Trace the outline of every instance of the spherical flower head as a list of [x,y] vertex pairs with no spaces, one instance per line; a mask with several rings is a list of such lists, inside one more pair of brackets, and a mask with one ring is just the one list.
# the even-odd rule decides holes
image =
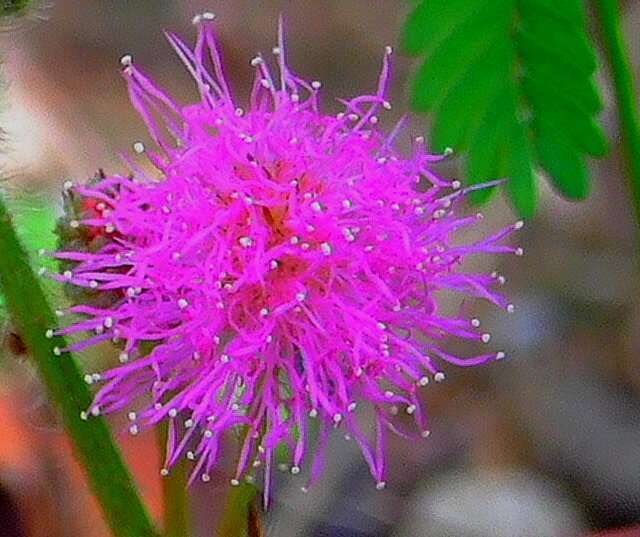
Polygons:
[[[442,179],[432,167],[445,156],[428,154],[423,139],[416,138],[411,156],[401,155],[394,145],[403,123],[387,135],[378,128],[378,114],[391,107],[385,96],[391,50],[385,50],[381,75],[375,92],[344,101],[344,111],[334,116],[321,113],[319,106],[320,83],[301,80],[287,67],[282,30],[274,52],[278,68],[275,75],[261,56],[251,60],[257,74],[246,112],[231,96],[216,43],[210,14],[197,17],[198,37],[192,49],[171,33],[167,37],[195,81],[201,99],[195,104],[180,106],[125,56],[121,62],[133,104],[145,121],[158,150],[149,151],[140,143],[133,144],[135,153],[144,153],[160,173],[152,178],[131,157],[132,176],[99,176],[85,186],[67,186],[78,218],[68,224],[86,239],[53,254],[69,265],[56,279],[86,290],[89,298],[69,310],[83,319],[57,333],[95,332],[66,350],[78,350],[111,339],[120,347],[120,365],[98,375],[88,375],[87,382],[103,382],[88,413],[96,415],[128,409],[132,434],[167,420],[171,423],[164,473],[182,457],[195,461],[192,477],[208,481],[226,435],[240,437],[241,445],[233,485],[264,468],[264,486],[268,494],[276,449],[287,444],[292,474],[304,471],[310,483],[319,476],[330,431],[340,427],[357,441],[380,489],[385,483],[384,438],[388,431],[424,438],[430,433],[418,392],[430,379],[443,380],[442,364],[471,365],[486,363],[504,356],[494,352],[466,359],[449,354],[442,345],[451,336],[488,343],[476,320],[442,315],[436,294],[445,289],[489,300],[506,309],[512,308],[494,288],[502,282],[497,275],[464,273],[460,265],[469,256],[481,253],[521,253],[519,249],[501,243],[520,223],[471,245],[456,244],[458,230],[475,225],[481,216],[456,216],[456,209],[465,195],[458,183]],[[362,423],[362,408],[372,410],[375,432],[370,440]],[[401,411],[414,417],[416,427],[406,432],[396,416]]]

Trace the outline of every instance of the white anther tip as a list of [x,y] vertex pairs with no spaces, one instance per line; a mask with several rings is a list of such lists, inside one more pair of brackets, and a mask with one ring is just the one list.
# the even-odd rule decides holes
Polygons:
[[204,21],[211,21],[215,19],[215,14],[211,12],[203,12],[205,13],[195,15],[192,19],[192,24],[196,25]]

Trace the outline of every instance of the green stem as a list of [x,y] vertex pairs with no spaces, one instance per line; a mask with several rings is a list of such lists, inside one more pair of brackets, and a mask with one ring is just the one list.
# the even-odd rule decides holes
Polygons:
[[4,295],[8,311],[25,342],[47,388],[50,398],[57,406],[61,414],[67,431],[73,443],[77,457],[84,467],[93,491],[103,510],[106,519],[116,537],[155,537],[159,536],[137,491],[131,476],[113,439],[106,421],[100,417],[92,417],[87,420],[81,419],[81,411],[87,410],[93,398],[83,378],[81,371],[73,356],[65,352],[60,356],[54,355],[54,348],[63,348],[67,345],[62,337],[47,338],[45,332],[56,325],[56,318],[46,298],[37,276],[32,271],[27,254],[17,238],[10,215],[4,203],[0,199],[0,287]]
[[262,525],[262,514],[257,495],[258,490],[255,486],[245,483],[230,489],[225,510],[221,522],[218,533],[219,537],[264,537],[264,529]]
[[[182,461],[173,467],[167,476],[163,478],[164,533],[164,537],[190,537],[191,517],[188,484],[189,472],[185,461]],[[161,452],[165,449],[168,428],[166,426],[161,428],[158,437],[161,444]]]
[[640,116],[638,112],[638,93],[630,61],[622,24],[620,2],[616,0],[597,0],[596,4],[598,8],[602,31],[602,36],[609,59],[617,103],[619,120],[623,136],[622,142],[637,221],[640,226]]

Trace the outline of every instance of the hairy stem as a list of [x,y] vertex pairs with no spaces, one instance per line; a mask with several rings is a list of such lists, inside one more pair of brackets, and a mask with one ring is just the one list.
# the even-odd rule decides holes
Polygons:
[[630,61],[622,24],[619,0],[596,0],[596,5],[598,9],[602,30],[602,37],[608,56],[613,80],[622,135],[622,143],[637,222],[640,226],[640,117],[638,113],[638,97],[637,88]]
[[4,295],[8,312],[27,346],[45,384],[51,399],[61,413],[67,432],[73,443],[77,458],[84,467],[91,487],[103,510],[106,519],[116,537],[158,537],[157,532],[137,491],[131,476],[113,439],[106,421],[100,417],[91,417],[87,420],[81,419],[81,411],[85,411],[91,403],[92,397],[75,358],[67,353],[56,356],[53,350],[64,348],[66,344],[62,337],[47,338],[45,332],[56,325],[56,318],[46,298],[37,276],[33,272],[26,252],[20,243],[14,229],[11,216],[0,198],[0,287]]

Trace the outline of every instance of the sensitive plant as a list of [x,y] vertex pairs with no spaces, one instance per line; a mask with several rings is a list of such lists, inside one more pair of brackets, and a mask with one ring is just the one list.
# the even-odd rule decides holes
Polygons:
[[[20,243],[12,214],[0,200],[0,281],[8,311],[25,341],[52,399],[59,409],[80,461],[84,466],[93,491],[101,505],[114,535],[123,536],[158,535],[139,497],[102,418],[97,416],[88,422],[81,421],[77,411],[89,404],[88,387],[80,382],[79,369],[75,357],[70,354],[62,359],[51,355],[51,348],[58,347],[57,354],[66,346],[65,339],[44,329],[53,324],[54,316],[46,296],[31,269],[28,251]],[[602,24],[602,40],[608,53],[623,133],[621,143],[624,148],[636,213],[640,214],[638,169],[639,139],[637,106],[633,98],[635,86],[621,22],[621,7],[613,0],[597,0],[595,16]],[[468,181],[479,181],[503,175],[504,164],[497,161],[496,147],[501,147],[500,142],[509,142],[509,147],[520,144],[523,137],[502,139],[493,132],[485,136],[488,144],[472,144],[467,169]],[[434,142],[450,145],[468,135],[469,124],[464,119],[469,111],[482,108],[465,106],[449,95],[446,102],[452,107],[439,109],[436,132],[447,134]],[[554,134],[563,138],[564,143],[558,146],[556,169],[548,169],[556,182],[560,178],[564,184],[556,184],[567,196],[578,197],[584,194],[584,174],[579,168],[573,177],[565,172],[576,159],[566,159],[566,148],[576,144],[567,137],[575,131],[562,129]],[[578,2],[560,5],[545,1],[510,4],[508,8],[526,6],[530,21],[540,20],[538,15],[543,14],[549,24],[572,23],[571,11]],[[407,23],[407,36],[424,36],[433,43],[444,34],[440,31],[434,33],[425,30],[431,23],[445,31],[452,28],[432,5],[432,17],[422,18],[414,13]],[[531,212],[534,207],[528,186],[532,182],[508,181],[509,187],[521,212]],[[527,13],[519,11],[513,19],[514,24],[504,26],[509,41],[514,36],[516,46],[523,26],[519,23]],[[554,66],[575,54],[563,54],[564,45],[541,51]],[[471,18],[477,19],[478,10],[464,9],[457,12],[457,23],[469,15],[471,29],[486,30],[486,25],[475,26]],[[415,86],[416,95],[436,83],[436,89],[443,87],[436,78],[419,77],[421,83]],[[556,69],[545,78],[561,84],[551,84],[556,90],[566,82],[566,71]],[[469,56],[463,54],[457,64],[448,57],[446,64],[466,71]],[[0,15],[21,11],[26,2],[12,2]],[[509,166],[522,162],[521,153],[510,153]],[[96,293],[87,293],[95,301],[98,296],[109,302],[104,292]],[[575,29],[569,32],[556,32],[556,36],[576,37]],[[512,79],[526,73],[521,68],[511,70]],[[521,167],[515,167],[519,178],[527,176]],[[568,104],[553,97],[549,105]],[[576,34],[587,39],[585,28],[581,27]],[[476,191],[476,197],[485,197],[487,189]],[[455,42],[467,47],[474,39]],[[479,0],[474,7],[489,5],[483,0]],[[471,68],[464,80],[474,75]],[[585,20],[576,16],[579,26]],[[542,39],[539,43],[548,45],[548,40]],[[496,35],[491,30],[489,40]],[[478,140],[475,128],[473,140]],[[525,113],[519,119],[528,119]]]
[[[139,141],[127,159],[130,175],[98,175],[85,185],[64,184],[68,217],[60,226],[62,248],[48,254],[62,261],[62,273],[47,273],[71,289],[74,305],[59,315],[73,314],[70,325],[46,332],[48,337],[86,334],[67,347],[54,347],[54,354],[61,355],[111,340],[119,349],[119,366],[86,376],[87,383],[101,385],[83,418],[126,410],[132,434],[168,421],[169,430],[163,476],[182,458],[193,460],[192,479],[210,480],[225,443],[233,436],[241,437],[237,465],[229,481],[235,485],[262,475],[266,501],[269,494],[276,451],[288,445],[290,473],[306,475],[305,489],[321,475],[330,431],[341,428],[358,443],[379,489],[385,486],[385,437],[389,431],[408,437],[426,438],[431,430],[419,391],[432,380],[444,380],[443,363],[465,366],[484,364],[503,357],[503,352],[489,352],[463,359],[446,349],[450,337],[488,344],[490,337],[475,318],[442,314],[439,295],[443,289],[485,299],[510,312],[513,307],[497,289],[505,280],[496,273],[469,273],[461,266],[470,255],[502,253],[521,254],[522,250],[503,242],[522,222],[471,244],[458,244],[460,231],[476,226],[483,216],[458,214],[468,191],[437,174],[437,164],[447,156],[430,154],[422,137],[414,138],[409,154],[398,150],[398,139],[407,131],[404,117],[389,134],[379,128],[379,115],[392,107],[386,97],[391,47],[385,48],[381,74],[375,92],[341,101],[344,110],[331,116],[320,111],[320,82],[301,79],[287,66],[282,28],[273,53],[278,69],[274,72],[261,55],[250,60],[257,73],[246,111],[233,97],[224,72],[210,13],[195,17],[199,35],[192,48],[171,32],[166,37],[192,76],[199,95],[197,103],[181,106],[126,56],[121,60],[132,103],[144,121],[156,147],[148,149]],[[151,175],[136,157],[144,155],[158,171]],[[399,412],[413,416],[416,425],[405,428]]]

